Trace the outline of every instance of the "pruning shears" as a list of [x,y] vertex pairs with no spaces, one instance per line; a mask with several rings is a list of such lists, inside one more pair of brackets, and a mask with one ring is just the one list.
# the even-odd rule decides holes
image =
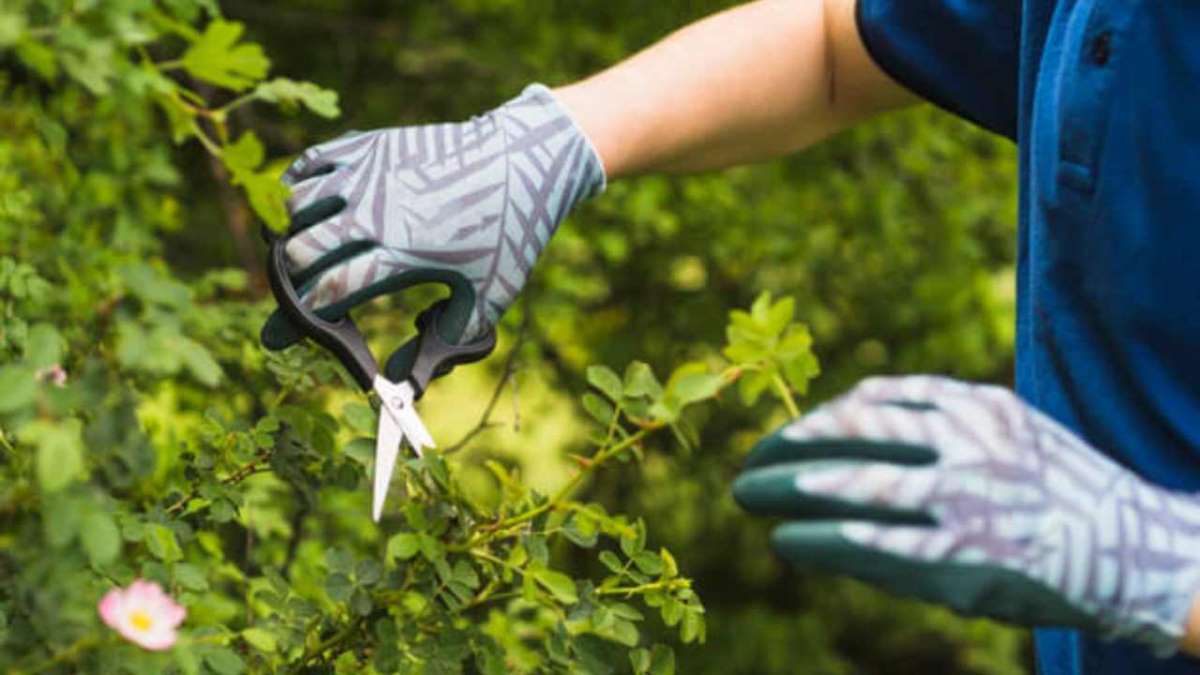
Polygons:
[[462,345],[456,345],[444,340],[438,329],[438,321],[451,299],[438,301],[417,316],[416,325],[418,331],[416,355],[408,376],[398,383],[387,378],[369,349],[361,332],[347,314],[333,321],[325,319],[302,302],[288,274],[285,253],[286,238],[281,237],[271,240],[267,268],[271,290],[280,308],[300,332],[334,354],[366,393],[375,392],[381,403],[374,458],[372,517],[375,522],[379,521],[401,445],[406,439],[419,458],[423,448],[435,448],[435,442],[415,408],[415,403],[425,392],[431,380],[450,372],[454,366],[480,360],[495,348],[496,338],[494,327],[475,341]]

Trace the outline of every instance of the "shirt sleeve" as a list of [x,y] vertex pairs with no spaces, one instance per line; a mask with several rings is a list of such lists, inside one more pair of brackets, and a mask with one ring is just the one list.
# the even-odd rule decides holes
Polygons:
[[1017,131],[1021,6],[1020,0],[858,0],[856,12],[859,32],[867,50],[878,65],[895,80],[932,103],[992,131],[1015,139]]

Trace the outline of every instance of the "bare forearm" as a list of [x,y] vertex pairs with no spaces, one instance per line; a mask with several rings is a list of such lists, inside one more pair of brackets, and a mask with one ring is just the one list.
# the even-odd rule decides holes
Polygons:
[[570,109],[599,151],[610,179],[654,171],[694,171],[768,159],[805,147],[874,112],[906,103],[912,98],[877,69],[861,45],[853,19],[854,0],[757,0],[692,24],[633,57],[589,79],[555,90],[559,98]]

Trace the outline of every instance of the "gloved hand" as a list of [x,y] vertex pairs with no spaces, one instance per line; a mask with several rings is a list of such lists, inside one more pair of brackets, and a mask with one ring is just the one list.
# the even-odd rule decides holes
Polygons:
[[1001,387],[972,385],[940,377],[870,378],[844,396],[787,425],[757,445],[733,488],[737,501],[751,513],[789,518],[772,532],[772,547],[794,564],[850,575],[898,593],[946,605],[968,615],[981,615],[1024,624],[1080,627],[1106,636],[1139,639],[1164,657],[1174,651],[1183,635],[1190,606],[1200,587],[1200,499],[1153,486],[1105,457],[1076,436]]
[[[343,316],[350,308],[380,294],[431,281],[450,285],[453,295],[438,327],[444,340],[461,345],[484,334],[514,300],[551,235],[577,202],[604,190],[604,169],[592,145],[546,87],[535,84],[494,111],[461,123],[395,128],[347,135],[309,149],[287,171],[283,180],[291,186],[292,227],[286,250],[293,281],[305,302],[327,320]],[[276,310],[263,328],[262,339],[267,348],[282,349],[302,339],[283,314]],[[397,352],[385,369],[393,380],[405,377],[415,351],[411,343]]]

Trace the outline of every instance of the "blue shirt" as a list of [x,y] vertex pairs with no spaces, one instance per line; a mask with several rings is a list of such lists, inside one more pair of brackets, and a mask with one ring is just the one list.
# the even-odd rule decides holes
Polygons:
[[[1173,489],[1200,491],[1200,0],[858,0],[859,31],[874,60],[897,81],[944,108],[1017,142],[1020,153],[1021,193],[1018,251],[1017,388],[1022,396],[1146,479]],[[1069,630],[1042,630],[1036,632],[1037,659],[1041,675],[1168,675],[1200,673],[1200,661],[1179,657],[1164,662],[1129,642],[1102,642]]]

